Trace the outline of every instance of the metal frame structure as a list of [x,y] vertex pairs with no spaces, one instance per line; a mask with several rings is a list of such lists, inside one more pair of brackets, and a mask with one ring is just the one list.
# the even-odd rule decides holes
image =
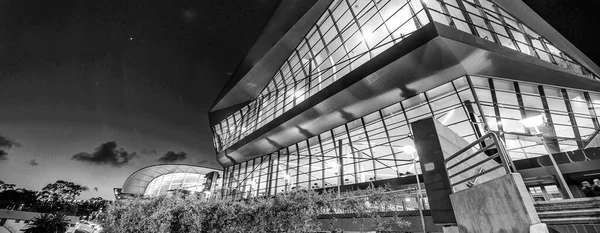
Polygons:
[[[146,195],[146,190],[149,184],[156,179],[160,179],[166,175],[176,173],[184,173],[199,174],[201,179],[206,174],[210,172],[221,172],[221,170],[199,166],[194,165],[178,164],[162,164],[158,165],[154,165],[142,168],[136,171],[129,176],[124,183],[122,189],[122,193],[125,193],[137,195]],[[156,195],[160,195],[160,189],[159,191]],[[212,182],[216,185],[216,180]],[[204,185],[199,183],[197,185]]]

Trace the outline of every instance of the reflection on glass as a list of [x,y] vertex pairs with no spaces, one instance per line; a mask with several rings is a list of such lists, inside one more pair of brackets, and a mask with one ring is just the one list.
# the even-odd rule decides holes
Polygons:
[[419,0],[370,0],[352,1],[338,0],[333,3],[304,38],[255,100],[213,127],[215,145],[216,151],[221,151],[300,103],[366,62],[429,22]]

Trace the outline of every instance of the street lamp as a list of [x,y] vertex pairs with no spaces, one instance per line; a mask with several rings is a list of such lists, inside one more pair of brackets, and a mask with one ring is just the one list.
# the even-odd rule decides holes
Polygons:
[[426,232],[424,219],[422,211],[423,211],[423,199],[418,172],[416,164],[416,158],[415,154],[417,151],[414,146],[410,145],[405,146],[401,147],[401,150],[406,153],[410,153],[412,157],[412,161],[415,172],[415,175],[417,183],[418,190],[419,204],[419,211],[423,229],[423,232]]
[[573,196],[563,177],[562,173],[559,168],[554,158],[548,145],[543,136],[543,132],[539,131],[539,126],[543,125],[546,123],[544,115],[541,114],[539,115],[523,119],[519,121],[522,125],[528,128],[535,128],[535,134],[533,135],[540,137],[540,138],[545,149],[546,150],[554,168],[557,174],[560,185],[563,187],[569,199],[573,199]]

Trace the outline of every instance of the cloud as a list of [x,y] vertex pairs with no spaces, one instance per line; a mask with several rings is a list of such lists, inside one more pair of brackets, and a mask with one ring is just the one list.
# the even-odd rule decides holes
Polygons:
[[71,159],[74,160],[92,164],[97,165],[107,165],[115,167],[119,167],[130,164],[129,161],[138,156],[135,152],[131,153],[127,152],[122,148],[117,149],[117,144],[113,141],[101,144],[94,153],[89,153],[83,152],[73,155]]
[[158,152],[154,149],[151,149],[145,148],[141,150],[140,153],[143,154],[150,155],[155,154]]
[[97,189],[99,188],[95,187],[92,189],[97,192],[99,190]]
[[30,159],[29,165],[33,166],[37,166],[40,164],[35,160],[37,159],[32,159],[31,161]]
[[176,153],[172,151],[168,151],[168,152],[158,159],[158,162],[165,163],[169,163],[179,161],[186,159],[187,155],[185,152],[181,152],[181,151]]
[[3,161],[8,160],[8,153],[5,151],[10,149],[13,147],[20,147],[20,144],[4,136],[0,135],[0,161]]

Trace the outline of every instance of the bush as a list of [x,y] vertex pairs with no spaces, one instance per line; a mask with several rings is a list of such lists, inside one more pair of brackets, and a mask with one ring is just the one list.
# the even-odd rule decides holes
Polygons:
[[[290,192],[272,197],[258,197],[242,200],[223,199],[205,201],[193,195],[178,194],[171,196],[162,196],[154,198],[139,198],[117,201],[110,205],[100,218],[103,232],[118,233],[144,233],[148,232],[165,233],[218,232],[314,232],[322,229],[317,219],[319,215],[335,213],[356,213],[362,218],[372,219],[376,225],[390,225],[389,221],[385,222],[375,213],[379,210],[372,205],[385,206],[391,205],[397,198],[392,195],[383,195],[385,190],[375,190],[344,193],[342,197],[338,197],[336,193],[326,192],[318,195],[315,191],[300,190]],[[400,225],[409,223],[399,218],[395,218],[394,223]],[[382,228],[378,230],[387,230]]]

